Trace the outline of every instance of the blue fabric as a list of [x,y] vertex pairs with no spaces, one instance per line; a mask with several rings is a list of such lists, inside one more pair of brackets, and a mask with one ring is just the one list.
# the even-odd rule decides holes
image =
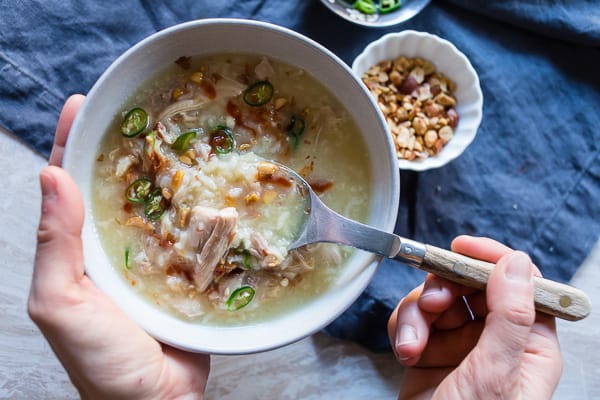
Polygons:
[[[349,63],[369,42],[388,32],[410,29],[432,32],[451,41],[470,59],[480,77],[484,98],[484,116],[477,138],[461,157],[440,169],[419,173],[403,171],[401,175],[401,199],[396,232],[406,237],[448,248],[451,239],[461,233],[489,236],[529,253],[547,277],[563,281],[570,279],[600,234],[600,151],[600,7],[596,1],[451,1],[431,3],[422,13],[403,25],[384,29],[367,29],[340,19],[315,0],[261,1],[148,0],[111,2],[47,0],[43,2],[8,0],[0,2],[0,123],[47,157],[58,115],[64,100],[72,93],[86,93],[105,68],[129,46],[156,31],[179,22],[208,17],[235,17],[262,20],[292,28],[320,42]],[[387,349],[386,320],[399,299],[423,277],[422,273],[386,259],[365,293],[348,311],[326,329],[331,334],[358,342],[374,350]]]

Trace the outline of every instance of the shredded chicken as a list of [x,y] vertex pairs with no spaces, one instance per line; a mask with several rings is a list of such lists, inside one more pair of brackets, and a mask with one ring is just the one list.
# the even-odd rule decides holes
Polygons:
[[251,237],[252,246],[249,250],[250,254],[252,254],[258,260],[261,267],[270,268],[280,265],[284,258],[275,250],[270,248],[267,242],[264,238],[260,233],[255,231],[256,232],[252,232]]
[[161,148],[162,140],[154,135],[147,135],[145,138],[145,146],[144,169],[147,171],[159,172],[167,163],[167,159],[164,154]]
[[246,85],[233,79],[224,76],[215,84],[216,96],[216,100],[223,98],[235,97],[239,95],[246,89]]
[[275,72],[273,68],[267,59],[263,57],[261,61],[255,68],[255,73],[258,79],[261,80],[265,80],[272,76]]
[[194,279],[197,289],[202,292],[207,288],[212,281],[215,268],[228,251],[234,236],[237,225],[238,215],[235,208],[230,207],[219,210],[213,208],[197,206],[192,209],[189,226],[190,236],[188,240],[188,244],[193,246],[197,251],[194,269]]
[[119,177],[123,177],[129,170],[131,167],[137,163],[137,159],[133,156],[132,155],[128,155],[119,159],[117,163],[115,172],[115,176]]
[[168,118],[172,117],[177,114],[180,114],[201,109],[204,105],[209,103],[209,99],[205,97],[197,97],[199,98],[185,100],[181,100],[172,104],[167,107],[159,114],[158,119],[159,121],[163,121]]

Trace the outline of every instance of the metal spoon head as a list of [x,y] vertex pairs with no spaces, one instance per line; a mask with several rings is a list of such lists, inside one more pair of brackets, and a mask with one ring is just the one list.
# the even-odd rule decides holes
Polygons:
[[346,245],[389,257],[397,254],[400,244],[400,238],[395,235],[344,217],[327,207],[320,199],[312,189],[309,183],[304,180],[301,176],[287,166],[275,162],[272,163],[276,170],[275,175],[289,180],[301,196],[303,203],[302,207],[303,217],[298,225],[297,233],[288,246],[289,251],[311,243],[326,242]]
[[316,202],[321,203],[320,199],[316,195],[307,181],[294,170],[285,165],[275,161],[260,162],[258,167],[259,175],[263,174],[262,180],[270,180],[274,182],[284,183],[286,182],[291,185],[290,190],[294,195],[299,197],[300,203],[297,208],[298,212],[302,213],[300,220],[292,240],[288,246],[288,250],[292,250],[303,246],[310,243],[309,238],[309,229],[312,216],[313,204]]
[[282,164],[275,162],[271,162],[277,170],[275,174],[281,179],[284,177],[294,184],[294,189],[300,196],[302,200],[302,209],[303,215],[300,223],[296,225],[295,238],[288,246],[288,251],[299,248],[308,244],[322,242],[346,244],[356,247],[356,244],[347,240],[350,236],[346,234],[349,232],[364,231],[362,224],[351,220],[337,213],[324,204],[306,180],[296,172],[290,168]]

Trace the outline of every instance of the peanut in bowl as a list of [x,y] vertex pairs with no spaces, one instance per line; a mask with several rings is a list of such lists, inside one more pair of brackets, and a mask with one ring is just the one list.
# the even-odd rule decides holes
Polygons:
[[453,44],[432,34],[408,30],[401,32],[388,34],[368,45],[352,64],[353,71],[357,77],[361,78],[377,101],[387,123],[387,129],[395,145],[399,168],[420,171],[440,167],[461,155],[475,137],[481,120],[483,99],[477,74],[467,58]]

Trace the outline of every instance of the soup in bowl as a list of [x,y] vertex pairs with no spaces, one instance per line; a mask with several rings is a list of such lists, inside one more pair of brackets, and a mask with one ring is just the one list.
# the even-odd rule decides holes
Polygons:
[[64,165],[82,189],[87,215],[83,233],[87,275],[145,330],[162,342],[191,351],[232,354],[260,351],[288,344],[319,330],[343,312],[361,293],[375,272],[379,259],[370,254],[333,244],[316,244],[288,251],[303,217],[302,203],[287,181],[272,176],[269,159],[288,165],[304,177],[327,205],[344,215],[388,231],[393,229],[400,187],[393,150],[374,101],[344,63],[320,45],[290,30],[249,20],[199,20],[173,27],[143,40],[115,61],[91,90],[73,126],[67,146]]

